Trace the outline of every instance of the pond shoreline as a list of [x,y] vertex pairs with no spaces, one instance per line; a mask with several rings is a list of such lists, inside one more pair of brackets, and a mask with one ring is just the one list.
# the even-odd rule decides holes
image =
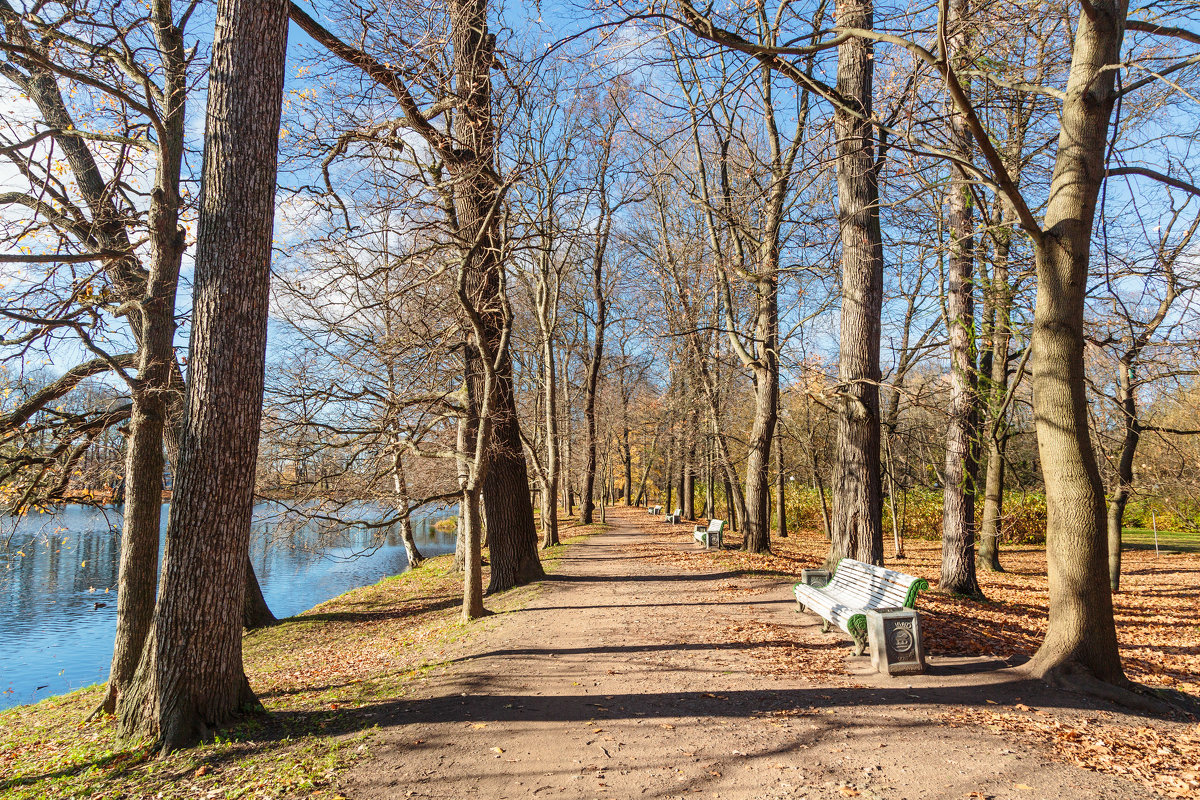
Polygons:
[[[461,574],[454,572],[452,554],[430,558],[418,568],[339,595],[267,629],[246,633],[243,640],[247,677],[269,714],[248,718],[223,732],[215,741],[159,759],[155,750],[140,742],[121,742],[110,716],[84,724],[82,720],[98,701],[103,687],[95,686],[0,712],[0,794],[18,799],[91,795],[191,797],[217,792],[221,796],[269,792],[333,800],[339,774],[370,753],[374,730],[368,710],[382,700],[407,696],[413,683],[435,672],[449,643],[493,622],[489,617],[465,625],[460,622]],[[540,591],[539,583],[492,596],[487,603],[493,612],[519,609]],[[547,572],[553,573],[571,543],[601,530],[600,526],[564,528],[564,544],[542,553]]]
[[[34,701],[106,679],[115,629],[121,516],[120,509],[73,505],[51,513],[35,512],[20,518],[10,518],[0,541],[10,546],[0,548],[0,635],[7,643],[0,655],[0,708]],[[269,607],[279,618],[294,615],[355,588],[407,570],[407,555],[397,530],[372,530],[328,520],[310,522],[286,516],[278,503],[256,505],[256,524],[250,555]],[[454,534],[433,528],[444,509],[414,520],[417,543],[424,555],[433,556],[454,551]],[[160,530],[165,535],[165,512]]]

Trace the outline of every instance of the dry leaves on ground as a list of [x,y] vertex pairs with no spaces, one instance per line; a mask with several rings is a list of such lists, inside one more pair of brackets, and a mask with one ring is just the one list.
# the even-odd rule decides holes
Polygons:
[[1139,781],[1158,796],[1177,798],[1200,798],[1200,725],[1177,725],[1167,729],[1156,727],[1109,724],[1093,719],[1065,721],[1048,712],[1018,706],[1014,713],[965,708],[943,716],[943,721],[951,725],[978,725],[997,732],[1017,733],[1024,739],[1045,742],[1065,761],[1090,770],[1126,776]]

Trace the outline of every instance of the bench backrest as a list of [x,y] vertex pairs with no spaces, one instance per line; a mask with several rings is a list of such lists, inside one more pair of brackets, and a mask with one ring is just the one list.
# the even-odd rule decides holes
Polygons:
[[823,591],[840,597],[850,605],[866,608],[914,607],[918,589],[928,589],[928,583],[924,579],[851,559],[845,558],[840,561],[833,577]]
[[707,529],[708,532],[721,532],[725,524],[723,520],[717,519],[711,519]]
[[673,516],[681,516],[682,514],[682,509],[680,508],[676,508],[673,513]]

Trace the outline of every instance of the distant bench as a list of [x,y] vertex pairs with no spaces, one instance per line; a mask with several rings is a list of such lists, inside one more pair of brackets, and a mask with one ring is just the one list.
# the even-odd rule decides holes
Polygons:
[[707,527],[699,525],[695,526],[694,531],[694,539],[699,542],[705,545],[706,549],[713,546],[714,540],[716,548],[721,549],[723,536],[724,521],[719,519],[711,519]]
[[898,608],[914,608],[918,591],[929,589],[927,580],[844,557],[838,564],[832,579],[822,586],[799,582],[793,588],[800,610],[810,610],[824,619],[823,630],[828,631],[831,624],[850,634],[855,644],[855,655],[862,655],[867,645],[867,627],[865,611]]

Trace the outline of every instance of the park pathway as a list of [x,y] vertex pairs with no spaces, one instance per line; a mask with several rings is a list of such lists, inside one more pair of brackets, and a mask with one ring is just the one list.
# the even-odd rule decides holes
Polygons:
[[[1140,785],[1048,760],[1044,750],[973,727],[950,727],[939,718],[962,704],[1083,702],[970,664],[942,665],[931,675],[901,680],[866,674],[862,659],[844,659],[848,643],[819,629],[810,616],[795,614],[788,585],[774,578],[723,572],[714,558],[712,572],[686,572],[664,565],[640,544],[652,537],[633,526],[633,511],[609,513],[615,529],[569,547],[560,569],[523,609],[489,618],[406,696],[379,714],[380,734],[372,739],[370,756],[348,773],[339,789],[350,798],[721,798],[757,800],[776,798],[1129,798],[1146,796]],[[797,659],[803,664],[848,665],[849,674],[779,668]],[[692,548],[683,536],[670,547]]]

